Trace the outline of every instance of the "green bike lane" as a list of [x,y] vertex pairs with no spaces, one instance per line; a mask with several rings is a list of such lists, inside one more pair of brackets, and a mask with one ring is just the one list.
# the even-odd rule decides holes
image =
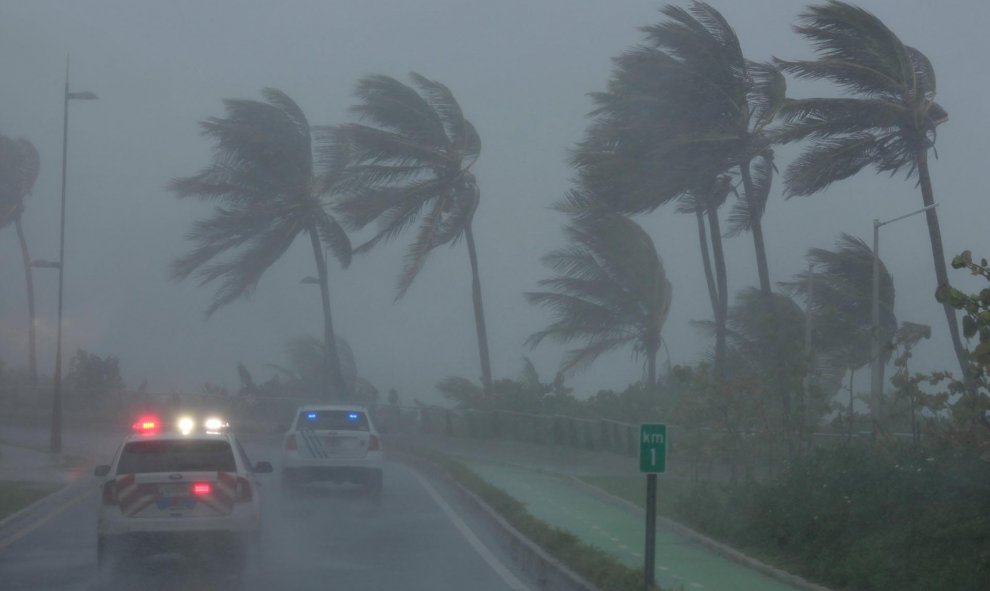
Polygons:
[[[627,510],[611,505],[556,476],[521,467],[461,457],[459,459],[483,478],[525,504],[531,514],[554,526],[569,531],[585,542],[603,549],[631,567],[643,566],[644,521]],[[724,591],[795,591],[796,588],[741,565],[681,536],[658,527],[657,535],[656,570],[657,582],[665,589]]]

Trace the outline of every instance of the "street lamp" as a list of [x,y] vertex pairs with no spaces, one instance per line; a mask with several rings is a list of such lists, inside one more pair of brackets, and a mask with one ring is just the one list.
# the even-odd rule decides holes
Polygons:
[[61,390],[62,382],[62,329],[64,278],[65,240],[66,187],[67,153],[68,105],[70,100],[94,100],[98,97],[93,93],[88,91],[74,92],[69,92],[69,59],[67,55],[63,107],[63,135],[61,181],[60,235],[59,256],[58,262],[38,261],[49,265],[38,265],[58,268],[59,272],[57,316],[57,331],[52,414],[50,440],[50,449],[52,453],[60,453],[62,446],[62,394]]
[[880,351],[879,289],[879,228],[884,226],[927,211],[938,206],[937,202],[920,209],[886,221],[873,220],[873,238],[871,331],[872,335],[871,344],[871,410],[872,432],[874,438],[877,433],[879,417],[879,407],[882,390],[882,381],[881,374],[883,366]]

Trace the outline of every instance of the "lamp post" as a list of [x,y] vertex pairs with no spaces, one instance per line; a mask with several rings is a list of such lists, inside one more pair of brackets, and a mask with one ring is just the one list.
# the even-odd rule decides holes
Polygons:
[[880,351],[879,287],[879,228],[884,226],[927,211],[938,206],[937,202],[907,214],[885,221],[873,219],[873,241],[871,317],[871,409],[872,437],[876,437],[878,429],[881,396],[882,390],[882,372],[883,364]]
[[69,92],[69,59],[67,55],[63,108],[63,135],[61,181],[60,233],[59,256],[57,266],[59,273],[58,292],[56,354],[54,376],[53,399],[50,440],[50,452],[55,453],[61,452],[62,444],[62,329],[64,282],[65,236],[66,190],[67,153],[68,107],[70,100],[94,100],[98,98],[93,92]]

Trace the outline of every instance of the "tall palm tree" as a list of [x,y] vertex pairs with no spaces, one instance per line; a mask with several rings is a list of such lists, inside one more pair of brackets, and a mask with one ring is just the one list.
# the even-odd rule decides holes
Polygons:
[[[669,5],[661,10],[667,20],[643,28],[647,41],[618,57],[607,91],[593,96],[597,107],[585,140],[578,146],[572,161],[618,213],[646,213],[687,193],[710,186],[713,180],[730,173],[741,180],[745,222],[737,226],[752,233],[761,293],[772,319],[775,315],[762,221],[773,173],[770,126],[785,98],[786,82],[775,66],[746,60],[734,30],[717,10],[697,0],[687,9]],[[789,413],[789,392],[781,385],[778,392],[785,414]],[[771,350],[770,358],[783,358]]]
[[[788,100],[781,112],[787,123],[776,134],[777,141],[786,142],[808,139],[810,143],[798,159],[789,166],[785,175],[788,196],[811,195],[872,165],[879,172],[895,173],[905,169],[909,177],[917,177],[924,206],[933,205],[934,199],[927,154],[934,146],[936,127],[947,119],[947,112],[935,101],[936,85],[934,67],[922,52],[905,44],[875,15],[845,2],[831,0],[811,7],[802,14],[795,30],[813,44],[820,58],[813,61],[777,61],[781,69],[800,78],[833,82],[849,96]],[[937,213],[933,207],[926,214],[937,284],[948,285],[948,277]],[[953,307],[943,304],[953,346],[964,377],[970,374]]]
[[331,316],[327,264],[323,253],[326,246],[346,268],[351,259],[351,244],[344,230],[325,209],[322,199],[329,191],[331,170],[314,171],[311,128],[299,106],[281,91],[269,88],[262,92],[265,101],[224,99],[226,115],[221,118],[212,117],[202,122],[202,133],[215,141],[213,162],[197,175],[173,180],[169,186],[180,198],[192,196],[215,205],[212,217],[196,222],[187,237],[194,245],[194,250],[172,263],[172,274],[177,281],[195,275],[201,286],[217,280],[221,282],[206,312],[207,318],[225,305],[252,293],[264,272],[279,259],[300,235],[309,236],[321,288],[327,363],[324,381],[328,396],[347,398],[348,390],[342,375]]
[[666,276],[662,262],[649,235],[635,222],[618,214],[605,214],[593,219],[575,221],[565,230],[571,245],[544,256],[543,261],[557,276],[539,282],[545,291],[525,293],[528,302],[550,309],[555,322],[527,338],[527,345],[536,346],[547,337],[562,343],[583,342],[582,346],[567,352],[560,371],[566,372],[587,367],[601,354],[631,344],[636,354],[645,356],[647,364],[647,379],[650,386],[656,383],[656,359],[662,340],[662,330],[671,304],[671,285]]
[[[871,362],[872,329],[871,324],[873,251],[864,241],[856,237],[843,233],[836,242],[834,250],[815,248],[809,250],[806,257],[814,269],[813,273],[799,273],[794,281],[780,283],[785,290],[804,299],[806,306],[815,320],[814,338],[819,347],[819,353],[816,357],[824,370],[849,371],[849,409],[850,427],[853,416],[854,386],[855,372]],[[897,320],[894,312],[895,294],[893,278],[880,260],[880,341],[888,344],[881,349],[884,368],[892,353],[891,341],[897,329]]]
[[323,144],[322,153],[327,162],[347,162],[342,181],[338,185],[342,196],[336,208],[349,228],[360,229],[377,220],[379,232],[355,250],[362,253],[381,241],[395,239],[404,229],[419,221],[417,236],[408,249],[398,284],[398,298],[403,296],[435,248],[465,238],[472,275],[472,294],[483,387],[486,393],[491,393],[492,376],[479,270],[472,223],[480,198],[480,190],[471,168],[479,157],[481,146],[480,138],[472,124],[467,120],[452,93],[445,85],[411,72],[412,87],[386,75],[371,75],[359,81],[355,92],[360,102],[351,109],[363,122],[340,126]]
[[38,152],[31,142],[23,138],[12,140],[0,134],[0,229],[11,223],[15,226],[21,251],[26,283],[29,321],[28,329],[29,345],[29,369],[32,387],[37,387],[37,373],[35,308],[33,278],[30,256],[22,222],[26,197],[30,195],[39,172],[40,162]]
[[734,31],[719,12],[704,2],[694,1],[688,10],[671,5],[661,9],[667,20],[643,28],[647,42],[618,56],[608,91],[593,95],[597,107],[587,136],[575,152],[572,162],[611,189],[603,192],[618,212],[632,214],[650,211],[692,189],[711,183],[713,178],[731,172],[741,178],[746,223],[739,227],[753,233],[761,291],[770,299],[771,290],[762,221],[773,172],[770,144],[773,136],[767,131],[785,98],[786,83],[775,66],[746,60]]

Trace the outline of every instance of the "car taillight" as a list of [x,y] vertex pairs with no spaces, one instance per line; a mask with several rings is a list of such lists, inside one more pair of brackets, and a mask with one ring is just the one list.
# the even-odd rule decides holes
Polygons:
[[239,477],[237,480],[235,498],[236,502],[248,502],[252,500],[252,490],[249,480]]
[[297,441],[295,435],[289,435],[286,441],[285,447],[288,450],[294,451],[297,450]]
[[194,495],[199,496],[211,495],[212,489],[210,483],[206,482],[202,482],[200,483],[194,483],[192,489]]
[[379,451],[381,448],[380,439],[375,435],[369,435],[368,441],[368,445],[367,450],[370,451]]
[[117,488],[115,479],[105,482],[102,488],[102,501],[103,505],[113,506],[117,504]]

